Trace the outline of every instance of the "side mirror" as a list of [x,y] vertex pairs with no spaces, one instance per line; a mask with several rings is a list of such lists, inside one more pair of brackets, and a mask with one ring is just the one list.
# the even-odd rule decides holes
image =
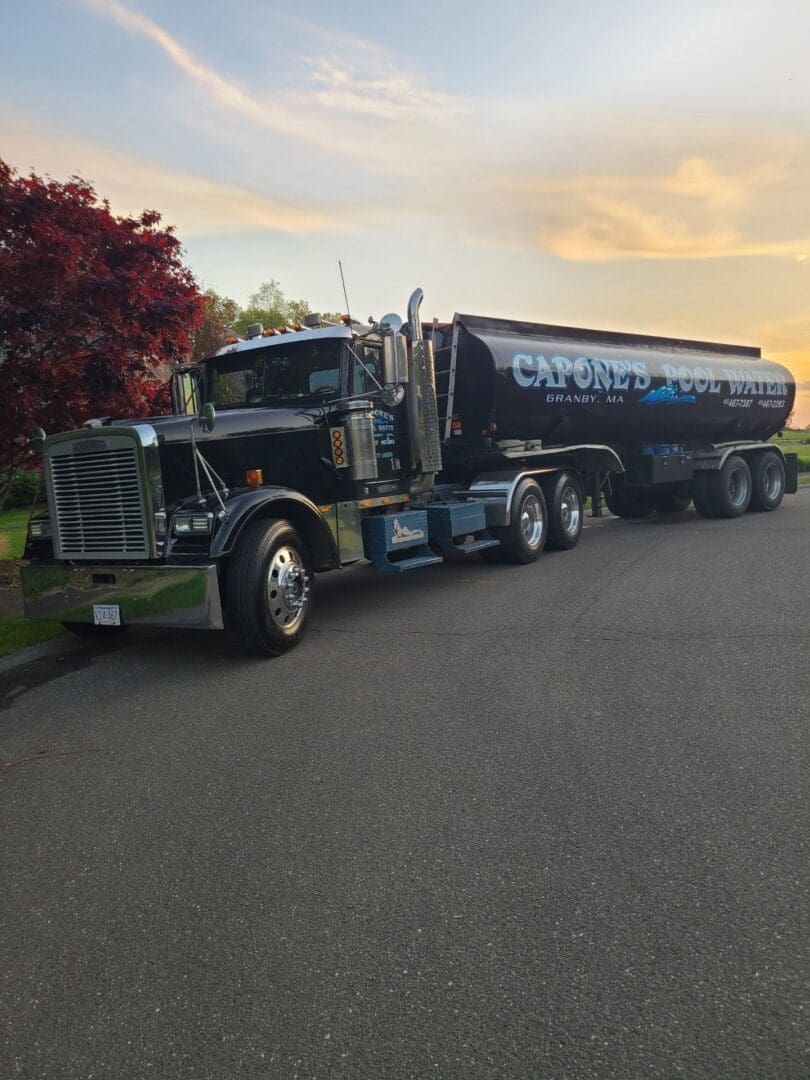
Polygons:
[[29,441],[29,446],[37,453],[42,453],[47,436],[45,431],[41,426],[34,429]]
[[214,405],[210,402],[206,402],[202,407],[199,416],[199,421],[203,431],[209,433],[214,430],[216,417],[216,411]]

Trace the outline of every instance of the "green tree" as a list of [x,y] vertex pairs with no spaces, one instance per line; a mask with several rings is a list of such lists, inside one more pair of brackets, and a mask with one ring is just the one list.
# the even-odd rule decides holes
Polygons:
[[249,298],[247,307],[242,310],[236,323],[237,334],[243,335],[251,323],[262,323],[265,329],[302,320],[310,310],[308,303],[304,300],[292,301],[287,298],[275,278],[261,284]]
[[194,362],[222,347],[229,336],[237,333],[237,325],[243,312],[237,302],[229,298],[219,296],[214,289],[209,288],[204,292],[205,306],[203,321],[193,335],[193,346],[191,358]]

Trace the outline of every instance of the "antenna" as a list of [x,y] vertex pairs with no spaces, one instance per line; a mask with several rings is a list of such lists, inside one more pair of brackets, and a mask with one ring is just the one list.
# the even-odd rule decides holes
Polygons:
[[349,325],[351,328],[352,322],[350,313],[350,309],[345,280],[341,260],[339,259],[338,261],[342,285],[343,289],[347,315],[349,319]]

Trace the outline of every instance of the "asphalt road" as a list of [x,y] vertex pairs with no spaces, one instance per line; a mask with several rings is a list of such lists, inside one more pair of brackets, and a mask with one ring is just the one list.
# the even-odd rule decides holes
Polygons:
[[0,727],[2,871],[0,875],[0,1074],[4,1077],[807,1077],[807,724],[810,707],[810,489],[771,514],[708,522],[691,512],[661,521],[592,521],[575,552],[546,554],[531,568],[490,567],[477,560],[391,579],[361,568],[321,579],[312,631],[300,649],[276,662],[243,659],[217,634],[136,634],[124,645],[45,660],[4,677]]

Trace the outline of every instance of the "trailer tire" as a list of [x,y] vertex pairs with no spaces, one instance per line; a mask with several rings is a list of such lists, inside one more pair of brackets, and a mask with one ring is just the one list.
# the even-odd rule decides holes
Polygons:
[[558,550],[571,550],[579,541],[583,527],[584,515],[584,499],[581,483],[576,473],[568,471],[551,477],[543,486],[548,514],[548,531],[547,548]]
[[773,451],[767,451],[756,455],[750,467],[751,475],[751,494],[750,509],[754,511],[767,512],[778,508],[785,493],[786,479],[784,462],[780,455]]
[[699,471],[694,474],[692,486],[692,498],[693,504],[699,515],[705,518],[710,519],[715,516],[709,490],[709,483],[710,473],[703,471]]
[[708,494],[714,516],[720,518],[733,518],[746,513],[751,500],[752,485],[751,472],[745,459],[738,455],[730,455],[720,470],[709,473],[708,484]]
[[653,512],[653,508],[650,502],[615,480],[615,487],[605,498],[605,502],[611,513],[620,518],[639,519],[649,517]]
[[536,560],[544,548],[548,535],[548,514],[542,490],[534,480],[526,479],[519,484],[512,498],[510,524],[504,527],[495,527],[490,530],[493,536],[500,542],[498,547],[483,550],[480,555],[488,562],[503,562],[517,564],[528,564]]
[[670,491],[668,492],[652,492],[650,495],[650,502],[653,508],[656,513],[665,514],[681,513],[687,510],[692,501],[691,495]]
[[277,656],[297,646],[305,633],[312,607],[312,572],[310,559],[301,537],[289,521],[281,519],[261,519],[246,526],[230,559],[227,571],[225,619],[230,633],[246,652],[261,656]]

